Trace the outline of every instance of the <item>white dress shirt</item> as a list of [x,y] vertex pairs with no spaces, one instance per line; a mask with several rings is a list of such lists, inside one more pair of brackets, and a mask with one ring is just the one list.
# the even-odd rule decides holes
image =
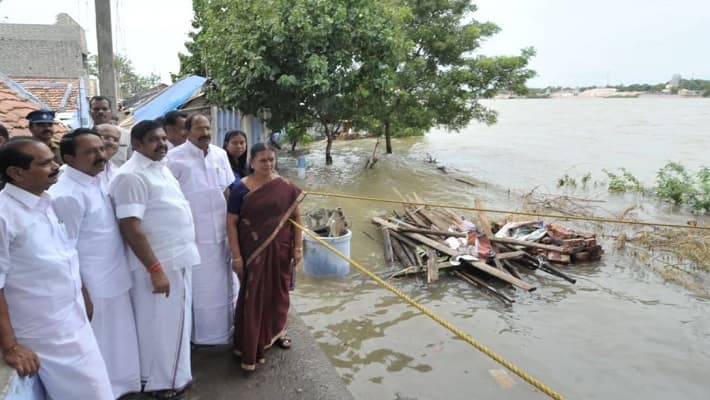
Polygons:
[[110,199],[102,190],[100,174],[93,177],[67,165],[64,172],[49,190],[53,200],[54,210],[67,229],[70,238],[76,242],[82,279],[89,291],[90,297],[109,298],[126,292],[132,284],[126,249],[113,210]]
[[224,193],[234,180],[234,176],[226,153],[223,149],[210,144],[206,156],[203,151],[188,140],[171,151],[168,160],[168,166],[179,183],[183,193],[189,202],[195,222],[197,243],[220,243],[226,241],[226,215],[227,207]]
[[44,339],[68,334],[80,328],[88,322],[81,293],[81,281],[77,253],[63,225],[53,210],[51,196],[45,192],[39,197],[12,184],[8,183],[0,193],[0,274],[0,288],[4,288],[4,295],[9,308],[10,319],[16,336],[27,339]]
[[106,164],[105,170],[98,175],[103,193],[108,194],[110,183],[113,179],[117,173],[119,167],[115,165],[112,161],[108,161]]
[[[189,205],[181,191],[178,183],[166,165],[166,160],[154,161],[135,151],[130,159],[121,167],[111,183],[109,191],[115,206],[116,216],[120,219],[134,217],[141,220],[142,228],[155,255],[165,268],[178,269],[199,264],[200,258],[195,242],[195,236],[193,220]],[[129,251],[130,262],[134,267],[142,265],[133,252]]]

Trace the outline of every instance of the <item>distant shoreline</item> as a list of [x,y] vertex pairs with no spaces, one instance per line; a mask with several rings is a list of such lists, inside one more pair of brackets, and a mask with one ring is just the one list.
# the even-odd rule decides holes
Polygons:
[[513,99],[532,100],[539,99],[543,100],[574,99],[578,99],[582,98],[587,99],[627,99],[650,98],[684,99],[705,99],[710,100],[710,97],[705,97],[697,95],[688,96],[688,95],[669,94],[661,93],[639,93],[622,92],[627,94],[597,95],[578,95],[559,94],[551,93],[550,95],[540,96],[499,95],[489,100],[504,100]]

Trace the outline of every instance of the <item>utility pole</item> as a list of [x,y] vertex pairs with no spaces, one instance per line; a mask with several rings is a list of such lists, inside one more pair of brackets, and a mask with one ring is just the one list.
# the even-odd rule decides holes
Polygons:
[[117,99],[116,96],[117,88],[113,61],[114,57],[112,41],[111,7],[110,0],[95,0],[96,24],[98,55],[99,87],[100,94],[106,97],[110,100],[112,110],[115,116]]

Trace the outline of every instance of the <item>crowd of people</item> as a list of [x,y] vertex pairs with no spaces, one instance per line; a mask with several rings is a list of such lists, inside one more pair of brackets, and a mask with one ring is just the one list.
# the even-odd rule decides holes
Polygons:
[[113,124],[110,100],[99,96],[90,99],[93,128],[78,128],[55,140],[53,111],[33,111],[27,116],[32,136],[7,137],[7,132],[0,128],[0,234],[0,347],[4,361],[22,376],[37,376],[51,399],[115,399],[141,390],[157,398],[180,398],[192,383],[191,346],[230,345],[245,375],[253,372],[271,346],[291,347],[291,339],[287,334],[289,291],[293,289],[295,268],[302,258],[302,235],[288,220],[300,221],[299,205],[304,193],[275,172],[276,153],[268,144],[256,143],[248,152],[245,132],[227,131],[222,148],[212,144],[210,120],[204,115],[172,111],[157,120],[140,121],[129,131]]

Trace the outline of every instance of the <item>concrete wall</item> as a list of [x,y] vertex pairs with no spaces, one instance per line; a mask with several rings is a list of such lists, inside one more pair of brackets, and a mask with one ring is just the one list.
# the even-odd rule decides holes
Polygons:
[[57,18],[57,22],[52,25],[26,24],[10,24],[0,23],[0,70],[10,77],[60,78],[75,78],[86,75],[88,50],[87,50],[84,30],[66,14],[60,14]]

